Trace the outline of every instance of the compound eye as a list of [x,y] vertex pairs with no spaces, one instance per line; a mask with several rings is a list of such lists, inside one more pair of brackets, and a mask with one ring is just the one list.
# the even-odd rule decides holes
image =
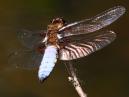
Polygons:
[[59,20],[55,20],[55,21],[52,22],[54,23],[60,23],[60,21]]

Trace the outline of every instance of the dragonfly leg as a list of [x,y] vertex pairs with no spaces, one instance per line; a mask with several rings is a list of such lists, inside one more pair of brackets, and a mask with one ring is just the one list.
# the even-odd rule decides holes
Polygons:
[[45,45],[44,44],[40,44],[37,48],[36,50],[41,54],[43,54],[45,49]]

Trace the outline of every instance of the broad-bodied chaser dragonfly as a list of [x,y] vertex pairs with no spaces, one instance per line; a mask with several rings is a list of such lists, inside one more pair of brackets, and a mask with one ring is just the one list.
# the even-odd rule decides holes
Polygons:
[[64,20],[61,18],[57,18],[53,19],[49,25],[48,24],[47,30],[43,30],[39,32],[33,32],[26,30],[21,31],[23,32],[18,32],[18,37],[22,44],[28,48],[28,50],[19,50],[11,54],[10,60],[11,64],[13,64],[17,67],[29,68],[38,67],[38,77],[41,82],[49,76],[54,67],[56,63],[57,59],[67,61],[84,57],[104,47],[109,44],[114,40],[116,36],[115,32],[111,31],[112,30],[101,31],[97,31],[109,25],[113,22],[115,21],[125,13],[125,8],[121,6],[116,6],[99,14],[96,16],[89,19],[85,19],[81,21],[73,22],[75,23],[66,24]]

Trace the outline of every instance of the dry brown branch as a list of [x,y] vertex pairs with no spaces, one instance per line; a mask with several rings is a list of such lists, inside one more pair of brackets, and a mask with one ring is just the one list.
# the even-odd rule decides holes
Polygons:
[[66,65],[67,70],[69,74],[68,80],[70,81],[68,82],[71,82],[77,92],[80,97],[87,97],[87,95],[83,90],[78,80],[75,70],[75,68],[74,68],[72,63],[71,62],[67,62]]

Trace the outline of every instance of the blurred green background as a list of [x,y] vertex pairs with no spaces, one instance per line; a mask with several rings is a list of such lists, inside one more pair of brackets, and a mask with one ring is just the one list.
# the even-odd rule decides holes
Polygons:
[[13,50],[22,46],[18,40],[16,35],[16,31],[24,28],[32,30],[45,29],[50,22],[51,19],[57,17],[63,17],[66,21],[70,22],[79,20],[91,17],[101,12],[114,6],[120,5],[124,6],[127,10],[125,15],[118,20],[107,28],[114,30],[117,34],[117,38],[112,44],[101,50],[87,57],[74,61],[75,67],[77,68],[77,72],[81,81],[82,86],[87,93],[88,93],[88,97],[129,97],[129,10],[128,12],[129,6],[129,0],[1,0],[0,3],[0,97],[78,97],[77,93],[67,79],[67,73],[64,64],[61,62],[57,63],[55,68],[48,80],[41,85],[38,81],[37,76],[37,70],[32,70],[26,71],[28,70],[15,69],[11,70],[9,69],[10,65],[7,64],[9,50]]

